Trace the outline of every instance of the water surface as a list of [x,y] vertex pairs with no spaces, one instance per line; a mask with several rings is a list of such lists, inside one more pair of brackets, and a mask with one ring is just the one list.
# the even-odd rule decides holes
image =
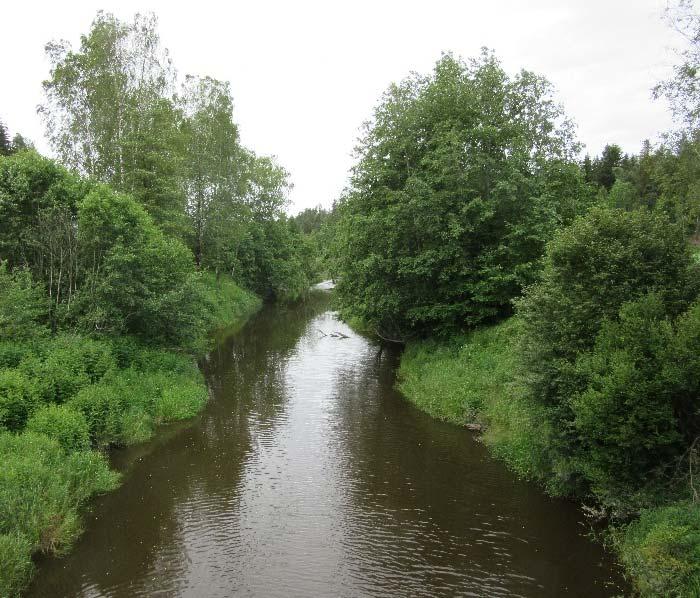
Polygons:
[[[329,308],[328,293],[317,292],[304,305],[268,307],[209,356],[204,366],[213,397],[204,413],[190,424],[165,430],[153,443],[114,453],[115,465],[126,473],[122,488],[97,500],[83,536],[69,557],[43,559],[29,595],[58,597],[223,596],[289,597],[294,596],[583,596],[590,598],[617,595],[623,587],[610,556],[585,536],[587,530],[575,505],[545,497],[535,486],[519,481],[491,457],[469,431],[433,420],[408,404],[393,390],[396,356],[383,352],[339,322]],[[338,330],[348,338],[331,335]]]

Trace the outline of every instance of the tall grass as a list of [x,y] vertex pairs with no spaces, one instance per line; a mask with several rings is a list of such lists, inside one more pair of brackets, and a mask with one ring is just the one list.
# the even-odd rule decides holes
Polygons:
[[[0,598],[18,595],[29,580],[33,569],[31,555],[38,551],[57,553],[65,552],[81,531],[80,509],[94,494],[111,490],[117,485],[119,476],[110,470],[101,449],[147,441],[160,425],[193,417],[202,409],[208,399],[208,391],[194,356],[179,348],[150,347],[134,337],[91,337],[62,333],[55,336],[15,343],[0,341]],[[202,278],[203,313],[210,330],[241,325],[260,305],[260,300],[225,277],[203,274]],[[204,350],[211,342],[204,338],[196,345]]]
[[495,326],[478,330],[445,343],[426,341],[410,344],[402,357],[398,378],[398,389],[414,404],[434,417],[460,425],[479,424],[484,428],[483,439],[493,452],[522,477],[544,479],[547,471],[546,450],[546,419],[535,404],[528,400],[521,377],[516,344],[520,325],[516,318],[512,318]]
[[[483,428],[482,439],[494,455],[502,460],[520,476],[538,480],[546,485],[552,478],[552,465],[547,457],[548,435],[547,418],[541,407],[528,399],[518,356],[518,336],[521,328],[516,317],[495,326],[476,331],[443,344],[427,341],[409,345],[402,358],[398,379],[398,388],[415,405],[435,417],[458,424],[479,423]],[[700,596],[700,502],[680,501],[643,511],[638,519],[612,530],[609,536],[639,596],[680,598]]]

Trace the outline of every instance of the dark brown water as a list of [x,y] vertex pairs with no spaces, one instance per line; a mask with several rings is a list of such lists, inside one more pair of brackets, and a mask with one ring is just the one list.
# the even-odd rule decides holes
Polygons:
[[[116,454],[116,465],[127,473],[121,489],[97,501],[83,537],[69,557],[42,561],[29,595],[53,597],[218,596],[294,597],[333,596],[578,596],[592,598],[620,593],[619,577],[608,555],[585,537],[586,529],[574,505],[546,498],[536,487],[518,481],[465,430],[432,420],[406,403],[393,389],[396,356],[377,356],[377,348],[336,320],[322,292],[300,307],[269,307],[211,355],[205,367],[214,396],[203,415],[187,426],[165,430],[155,442]],[[320,334],[338,330],[350,336],[346,340]]]

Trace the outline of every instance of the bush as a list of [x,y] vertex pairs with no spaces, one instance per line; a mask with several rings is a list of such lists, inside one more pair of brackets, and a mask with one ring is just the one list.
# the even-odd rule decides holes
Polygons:
[[583,472],[598,500],[618,514],[631,509],[633,513],[653,499],[654,489],[665,483],[666,470],[686,450],[671,395],[673,383],[664,376],[664,366],[673,338],[673,328],[665,313],[664,305],[657,295],[651,294],[636,301],[623,304],[617,320],[603,322],[593,350],[579,358],[576,368],[587,388],[571,398],[574,424],[582,448],[578,469]]
[[133,354],[132,367],[112,373],[98,384],[86,387],[67,403],[70,407],[81,412],[87,421],[92,440],[97,446],[128,445],[144,441],[150,438],[156,425],[192,417],[201,410],[208,396],[201,374],[190,358],[158,350],[145,349]]
[[671,598],[682,598],[700,595],[700,507],[697,503],[681,502],[672,505],[643,512],[640,518],[616,534],[622,561],[635,583],[640,594],[649,597],[663,596]]
[[167,345],[194,348],[206,331],[206,314],[203,309],[192,253],[180,240],[168,237],[156,227],[145,209],[130,196],[116,193],[104,186],[98,186],[84,198],[79,207],[79,239],[85,256],[99,256],[97,263],[85,263],[88,281],[77,305],[82,326],[89,330],[99,329],[118,334],[133,334],[147,341]]
[[259,309],[261,302],[259,298],[252,293],[241,288],[229,277],[224,275],[218,276],[204,272],[201,277],[200,281],[203,288],[203,295],[209,313],[207,327],[209,331],[214,331],[239,326],[253,313]]
[[7,368],[14,368],[18,367],[22,360],[34,351],[34,346],[31,342],[0,341],[0,369]]
[[1,261],[2,256],[0,253],[0,341],[20,341],[34,338],[47,334],[48,304],[43,288],[33,282],[30,272],[26,270],[17,270],[9,272],[7,264]]
[[64,405],[47,405],[37,410],[27,422],[27,431],[44,434],[56,440],[67,453],[78,450],[86,450],[90,448],[90,433],[87,422],[81,412]]
[[112,354],[109,343],[74,335],[63,335],[55,338],[37,355],[31,354],[20,363],[19,369],[34,379],[40,395],[45,402],[63,403],[77,393],[80,389],[98,381],[108,372],[116,367],[116,360]]
[[528,391],[531,399],[542,405],[554,434],[550,452],[557,479],[552,481],[563,493],[581,487],[582,481],[577,460],[580,455],[580,436],[576,429],[571,397],[585,392],[588,378],[575,368],[578,357],[593,348],[604,321],[616,322],[621,305],[652,292],[657,294],[664,315],[673,318],[685,310],[697,294],[700,277],[682,230],[663,215],[640,211],[632,212],[595,207],[590,213],[556,235],[548,245],[541,281],[528,290],[517,306],[524,325],[521,352],[528,375]]
[[153,413],[156,423],[166,423],[185,419],[195,416],[202,408],[208,398],[207,389],[198,381],[181,378],[177,380],[173,380],[169,385],[163,387],[155,402]]
[[126,409],[123,398],[114,387],[106,383],[101,383],[83,388],[72,398],[68,401],[67,406],[81,413],[86,421],[90,437],[95,446],[102,447],[121,443],[124,411]]
[[12,430],[21,430],[25,424],[27,419],[39,403],[37,391],[34,384],[20,371],[8,369],[0,369],[0,425]]

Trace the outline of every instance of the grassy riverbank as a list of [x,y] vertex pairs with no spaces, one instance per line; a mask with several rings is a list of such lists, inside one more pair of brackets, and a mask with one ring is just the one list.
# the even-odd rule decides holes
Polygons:
[[[132,336],[87,336],[69,333],[61,333],[53,336],[35,336],[22,343],[0,342],[0,481],[0,597],[16,596],[28,582],[33,571],[32,554],[39,551],[57,554],[65,553],[81,532],[81,510],[93,495],[114,489],[119,484],[119,474],[110,470],[104,453],[105,449],[146,441],[156,432],[159,425],[192,417],[202,409],[209,396],[193,352],[151,346]],[[206,275],[201,278],[207,319],[213,329],[240,324],[259,308],[261,300],[225,277]],[[202,337],[196,343],[203,351],[210,343]]]
[[[521,365],[518,359],[518,337],[521,324],[516,317],[494,326],[478,330],[445,343],[426,341],[409,344],[402,358],[398,386],[408,400],[434,417],[460,425],[477,423],[482,426],[482,439],[494,455],[502,460],[520,476],[538,481],[556,493],[556,487],[549,482],[557,476],[547,452],[551,432],[541,406],[528,399]],[[610,528],[609,540],[617,552],[630,580],[641,596],[700,596],[700,507],[691,500],[678,500],[678,491],[670,490],[654,507],[643,509],[633,519],[617,523]]]

